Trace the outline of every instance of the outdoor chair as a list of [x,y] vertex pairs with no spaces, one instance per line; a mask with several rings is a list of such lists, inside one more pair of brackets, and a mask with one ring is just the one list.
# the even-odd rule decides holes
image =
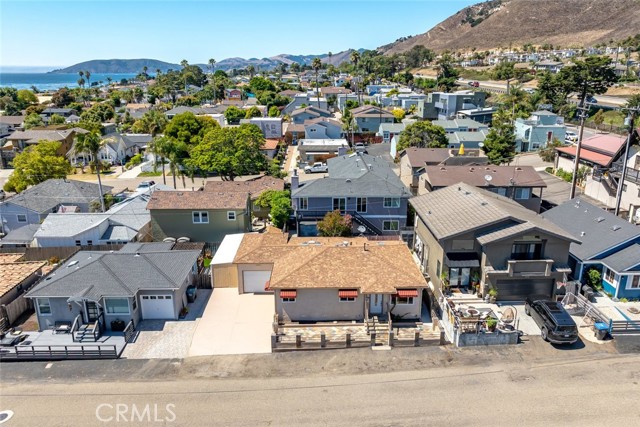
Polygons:
[[63,321],[59,321],[61,322],[55,322],[54,331],[55,334],[65,333],[69,333],[71,329],[71,322]]
[[516,309],[513,307],[507,307],[503,312],[499,324],[499,328],[504,329],[513,329],[515,321],[516,313]]

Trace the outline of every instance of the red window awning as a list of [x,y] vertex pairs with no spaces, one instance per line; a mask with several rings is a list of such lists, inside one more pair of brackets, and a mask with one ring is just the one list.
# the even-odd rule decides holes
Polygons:
[[357,298],[358,296],[358,290],[339,290],[339,297],[342,298]]
[[403,290],[398,290],[397,295],[397,296],[402,297],[416,297],[418,296],[418,292],[417,289],[405,289]]
[[295,290],[281,290],[280,293],[280,298],[296,298],[297,294],[297,291]]

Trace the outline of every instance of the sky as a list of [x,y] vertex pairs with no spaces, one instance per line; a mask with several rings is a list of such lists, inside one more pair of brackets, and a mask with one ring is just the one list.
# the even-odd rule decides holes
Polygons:
[[401,37],[423,33],[444,19],[478,0],[414,0],[410,1],[356,0],[331,1],[317,0],[204,0],[186,1],[164,0],[113,0],[109,1],[83,0],[0,0],[0,66],[40,66],[63,67],[94,59],[121,59],[150,58],[178,64],[183,58],[192,63],[206,63],[210,57],[218,61],[230,57],[268,57],[283,53],[294,54],[317,54],[342,51],[351,48],[373,49]]

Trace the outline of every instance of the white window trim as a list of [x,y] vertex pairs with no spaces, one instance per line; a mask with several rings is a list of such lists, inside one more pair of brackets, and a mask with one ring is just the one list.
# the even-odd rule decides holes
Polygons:
[[[338,210],[340,210],[340,212],[345,212],[347,207],[347,201],[346,197],[335,197],[333,198],[332,199],[332,209],[333,211]],[[338,200],[344,200],[344,209],[340,209],[339,205],[337,210],[335,207],[335,201]],[[337,204],[340,205],[340,203]]]
[[[193,211],[191,212],[192,216],[192,223],[195,224],[208,224],[209,222],[209,218],[208,211]],[[205,213],[206,215],[206,221],[207,222],[203,221],[202,214]],[[196,213],[197,215],[198,221],[196,221]]]
[[[235,211],[227,211],[227,220],[230,221],[235,221],[237,220],[237,216]],[[232,217],[234,218],[231,218]]]
[[[394,297],[395,306],[396,305],[414,305],[415,303],[414,298],[416,297]],[[398,301],[400,298],[408,300],[406,301],[408,302],[398,302]]]
[[[28,222],[28,218],[26,214],[16,214],[16,218],[18,223],[26,223]],[[21,219],[19,218],[24,217],[24,221],[19,220]]]
[[[384,197],[383,200],[383,207],[386,208],[400,208],[401,204],[401,199],[398,197]],[[397,200],[397,206],[395,202],[395,201]],[[389,203],[386,202],[390,201],[389,202]]]
[[[640,275],[636,274],[628,276],[625,288],[627,290],[640,291]],[[638,287],[633,287],[632,284],[633,280],[636,276],[638,279]]]
[[339,297],[339,301],[342,302],[355,302],[357,299],[357,297]]
[[297,298],[292,298],[286,297],[288,298],[281,298],[281,301],[284,303],[295,303]]
[[[122,315],[131,314],[131,309],[129,301],[129,298],[125,297],[105,297],[104,300],[104,311],[105,315]],[[119,312],[117,313],[109,312],[107,308],[108,304],[108,301],[113,299],[123,299],[127,300],[127,312]]]
[[[617,273],[613,270],[605,266],[604,269],[605,269],[603,273],[603,281],[615,286],[619,283],[619,277]],[[613,274],[613,278],[612,281],[608,280],[607,278],[607,274],[610,270]]]
[[[308,210],[308,197],[302,197],[298,200],[300,200],[299,205],[299,210]],[[303,199],[306,202],[304,203],[303,204]]]
[[[397,220],[386,220],[382,222],[382,231],[399,231],[399,221]],[[397,225],[398,226],[394,229],[390,227],[391,228],[386,229],[385,227],[385,223],[390,223],[388,224],[396,223]]]
[[[36,305],[38,314],[42,316],[52,316],[52,311],[51,307],[50,300],[49,298],[37,298],[36,301]],[[40,310],[40,301],[44,301],[46,300],[49,307],[49,313],[42,313]]]
[[[368,206],[368,202],[367,197],[356,197],[356,212],[359,213],[367,213]],[[358,207],[358,201],[360,200],[364,200],[364,205],[365,209],[363,210],[359,210]]]

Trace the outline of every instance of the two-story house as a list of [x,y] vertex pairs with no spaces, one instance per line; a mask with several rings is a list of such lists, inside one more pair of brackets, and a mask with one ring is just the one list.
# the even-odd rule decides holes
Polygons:
[[322,97],[318,99],[313,92],[308,92],[295,95],[290,103],[285,106],[282,111],[282,115],[291,115],[295,110],[309,106],[312,106],[318,109],[323,110],[328,110],[328,106],[327,99]]
[[332,118],[322,117],[306,120],[303,125],[304,127],[304,139],[338,139],[342,138],[343,131],[341,122]]
[[296,109],[290,113],[291,119],[294,124],[304,124],[305,121],[319,118],[331,118],[332,114],[328,110],[319,108],[314,105]]
[[532,166],[498,166],[494,165],[478,166],[460,166],[454,165],[448,166],[440,165],[438,166],[425,166],[425,173],[420,176],[420,185],[417,194],[422,194],[444,188],[462,182],[477,187],[482,188],[514,200],[525,207],[539,214],[541,205],[543,189],[548,186]]
[[534,66],[534,70],[538,72],[549,72],[553,74],[557,74],[564,66],[563,62],[559,61],[547,60],[537,62]]
[[175,238],[186,237],[193,241],[211,244],[219,244],[227,234],[247,232],[252,230],[251,221],[251,207],[250,196],[248,192],[231,191],[226,192],[198,191],[154,191],[147,206],[151,216],[151,231],[154,241],[162,241],[167,238]]
[[353,132],[360,133],[378,132],[381,124],[386,123],[394,123],[394,117],[392,113],[379,107],[371,105],[364,105],[364,106],[352,109],[351,112],[352,116],[356,123],[356,127]]
[[[39,224],[51,213],[57,212],[61,206],[76,206],[80,212],[89,212],[93,202],[99,202],[99,188],[97,184],[80,181],[61,179],[50,179],[26,190],[0,203],[0,222],[2,230],[5,233],[30,224]],[[104,185],[102,187],[104,194],[110,193],[113,187]]]
[[554,140],[557,140],[563,143],[565,139],[566,129],[563,118],[549,111],[540,110],[532,113],[528,119],[517,118],[515,122],[516,144],[516,151],[520,152],[535,151],[546,147],[546,145]]
[[54,114],[62,117],[66,119],[73,115],[78,115],[78,113],[75,109],[67,108],[58,108],[51,107],[44,109],[40,115],[42,118],[45,124],[49,122],[51,118]]
[[594,269],[600,272],[603,289],[616,298],[640,298],[640,228],[620,218],[615,215],[592,204],[581,198],[574,198],[544,213],[544,217],[581,240],[582,244],[572,243],[570,247],[569,265],[573,271],[573,278],[586,284],[590,269]]
[[551,298],[556,292],[557,282],[564,282],[571,270],[568,266],[570,244],[579,240],[555,224],[512,200],[494,193],[462,183],[458,184],[414,198],[409,201],[416,211],[414,252],[424,272],[428,274],[433,285],[443,287],[467,287],[472,283],[480,283],[482,295],[493,289],[497,292],[497,299],[504,301],[521,301],[531,296]]
[[264,117],[254,117],[250,119],[244,119],[240,120],[240,125],[245,123],[252,124],[258,126],[266,139],[277,139],[282,138],[283,134],[282,118]]
[[441,92],[436,92],[430,93],[426,99],[418,101],[417,105],[416,114],[419,118],[432,120],[441,119],[453,119],[460,110],[472,110],[484,107],[485,103],[486,93],[479,91],[477,92],[466,90],[451,93]]
[[[626,137],[613,134],[597,134],[589,138],[583,139],[581,147],[579,163],[597,171],[607,171],[612,165],[614,161],[618,160],[625,148]],[[561,146],[555,148],[557,155],[555,161],[555,168],[573,172],[575,159],[577,150],[577,146]]]
[[351,215],[354,234],[399,235],[405,229],[407,217],[407,201],[411,195],[409,191],[384,159],[364,154],[341,155],[327,160],[328,172],[327,177],[301,183],[297,175],[292,176],[292,203],[298,229],[298,234],[312,236],[316,234],[316,223],[329,212],[338,210],[342,213]]

